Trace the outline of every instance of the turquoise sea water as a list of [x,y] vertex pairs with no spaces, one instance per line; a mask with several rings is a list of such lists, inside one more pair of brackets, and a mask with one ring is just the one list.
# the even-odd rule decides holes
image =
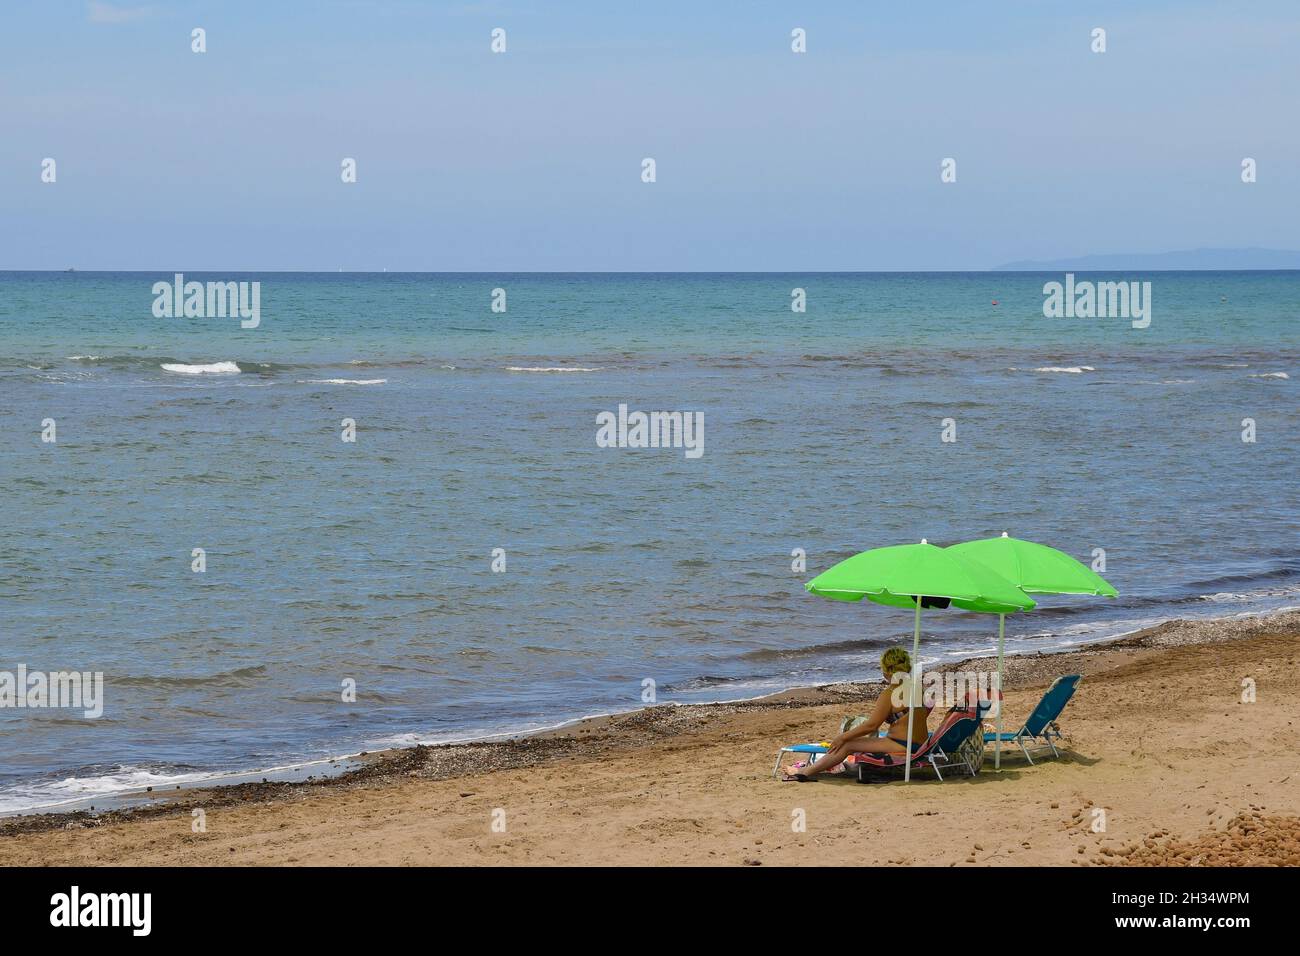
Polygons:
[[[400,743],[461,738],[640,706],[647,677],[663,702],[745,697],[788,685],[875,676],[879,650],[911,633],[906,613],[817,600],[802,583],[855,550],[924,538],[942,544],[1009,531],[1085,558],[1103,547],[1118,601],[1046,598],[1038,611],[1008,622],[1008,649],[1018,653],[1107,637],[1173,616],[1246,613],[1300,604],[1300,508],[1296,478],[1300,273],[1199,273],[1103,277],[1152,281],[1152,321],[1044,318],[1042,285],[1060,274],[582,275],[190,274],[188,280],[261,281],[261,326],[243,330],[234,318],[154,318],[152,284],[173,274],[0,273],[0,460],[7,497],[0,539],[0,669],[103,671],[105,715],[0,708],[0,810]],[[706,453],[596,447],[596,415],[618,409],[702,411]],[[923,648],[929,661],[990,648],[989,620],[943,611],[928,617]],[[806,289],[807,313],[791,312],[791,289]],[[356,420],[357,442],[340,441],[342,419]],[[191,571],[191,549],[206,549],[207,571]],[[506,289],[507,312],[490,310],[494,288]],[[956,420],[957,442],[939,441],[946,418]],[[56,421],[57,443],[41,442],[43,420]],[[345,679],[356,681],[357,702],[340,700]],[[806,572],[792,571],[793,549],[807,552]],[[1245,418],[1255,421],[1256,442],[1241,441]],[[495,548],[505,549],[506,571],[492,572]]]

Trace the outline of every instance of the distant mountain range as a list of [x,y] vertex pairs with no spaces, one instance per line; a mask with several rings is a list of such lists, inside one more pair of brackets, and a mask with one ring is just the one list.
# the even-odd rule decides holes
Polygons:
[[1113,271],[1140,270],[1149,271],[1172,270],[1300,270],[1300,252],[1257,248],[1221,248],[1152,253],[1094,255],[1054,260],[1022,260],[998,266],[992,271]]

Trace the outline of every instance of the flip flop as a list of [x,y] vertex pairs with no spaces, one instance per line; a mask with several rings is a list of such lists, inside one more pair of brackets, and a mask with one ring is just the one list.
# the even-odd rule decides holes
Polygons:
[[801,783],[816,782],[818,778],[799,773],[793,774],[786,774],[783,778],[782,782],[797,782]]

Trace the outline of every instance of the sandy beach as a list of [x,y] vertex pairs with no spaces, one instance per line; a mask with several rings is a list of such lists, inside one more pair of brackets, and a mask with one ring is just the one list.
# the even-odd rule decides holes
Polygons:
[[[501,743],[422,747],[373,756],[367,766],[340,778],[299,784],[253,784],[189,792],[134,810],[21,817],[0,822],[0,865],[153,865],[701,864],[718,865],[914,864],[921,865],[1300,865],[1300,770],[1296,755],[1299,612],[1266,617],[1168,623],[1114,643],[1073,652],[1008,658],[1006,693],[1007,724],[1014,728],[1055,676],[1078,672],[1085,677],[1060,722],[1069,744],[1062,757],[1029,764],[1007,751],[999,774],[988,760],[977,778],[921,772],[911,785],[825,778],[814,784],[780,783],[770,773],[778,745],[831,736],[843,715],[862,712],[878,685],[830,685],[737,704],[652,708]],[[1253,680],[1257,700],[1243,703],[1243,680]],[[1098,808],[1104,810],[1105,831],[1093,832]],[[988,668],[990,660],[951,665],[967,669]],[[203,810],[204,832],[194,832],[195,810]]]

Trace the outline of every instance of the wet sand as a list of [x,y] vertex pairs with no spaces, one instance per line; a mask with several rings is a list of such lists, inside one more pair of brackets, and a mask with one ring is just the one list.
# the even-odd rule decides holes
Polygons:
[[[1294,741],[1300,721],[1300,612],[1265,617],[1168,623],[1121,641],[1078,651],[1007,658],[1006,729],[1015,729],[1054,677],[1077,672],[1085,676],[1060,721],[1068,749],[1031,766],[1016,752],[1004,751],[1002,773],[994,773],[990,756],[977,778],[919,772],[910,785],[827,778],[811,784],[780,783],[770,775],[778,745],[833,736],[843,715],[866,712],[880,684],[835,684],[742,703],[652,708],[502,742],[414,748],[368,756],[365,766],[336,778],[297,783],[255,783],[162,795],[150,806],[100,813],[49,814],[0,820],[0,865],[704,864],[1300,865],[1300,765]],[[996,662],[981,657],[944,669],[993,670]],[[1255,682],[1256,701],[1242,702],[1245,679]]]

